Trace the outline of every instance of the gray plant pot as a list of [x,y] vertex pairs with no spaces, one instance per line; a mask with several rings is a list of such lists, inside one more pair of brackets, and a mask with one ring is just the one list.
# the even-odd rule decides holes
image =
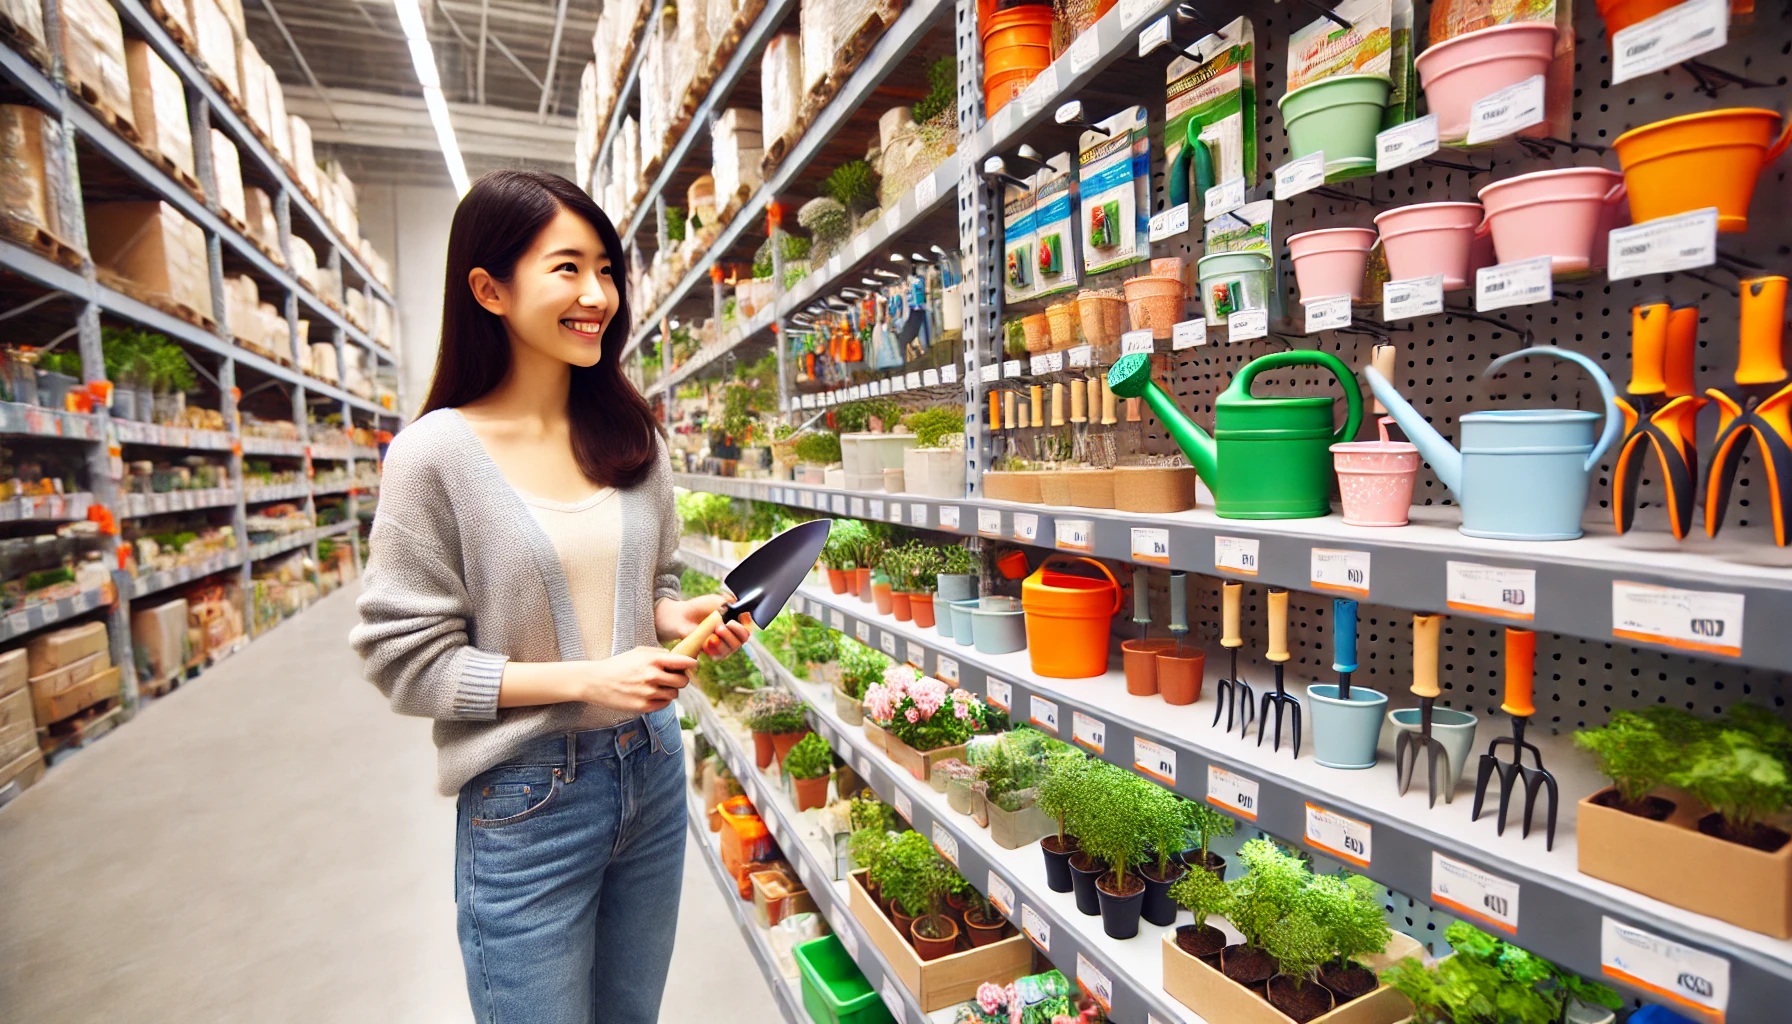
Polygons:
[[1379,739],[1388,698],[1377,690],[1358,685],[1352,686],[1349,700],[1339,699],[1337,684],[1311,684],[1307,689],[1315,758],[1320,765],[1331,768],[1356,770],[1371,768],[1376,762]]
[[974,627],[972,613],[979,603],[976,599],[952,602],[948,605],[951,624],[951,635],[957,644],[970,647],[974,642]]
[[156,422],[155,411],[155,395],[149,388],[141,388],[136,391],[137,407],[137,413],[134,419],[141,422],[152,423]]
[[38,405],[53,410],[63,410],[65,406],[65,396],[79,385],[78,379],[70,375],[40,370],[38,374]]
[[978,595],[978,576],[974,574],[939,574],[938,579],[936,600],[947,602],[975,599]]
[[984,654],[1005,654],[1023,650],[1026,645],[1024,614],[1019,600],[1006,597],[989,597],[981,599],[976,607],[972,609],[974,644],[977,651]]
[[[1477,717],[1466,712],[1442,707],[1434,707],[1432,735],[1442,743],[1449,759],[1449,779],[1445,799],[1459,787],[1466,762],[1473,751]],[[1420,708],[1405,708],[1387,712],[1387,720],[1399,731],[1419,732],[1422,724],[1422,714]],[[1415,771],[1415,781],[1424,782],[1426,754],[1421,746],[1419,753],[1420,764]]]
[[111,414],[114,418],[126,420],[135,420],[138,411],[137,400],[137,393],[135,389],[121,386],[114,384],[113,401],[110,408]]

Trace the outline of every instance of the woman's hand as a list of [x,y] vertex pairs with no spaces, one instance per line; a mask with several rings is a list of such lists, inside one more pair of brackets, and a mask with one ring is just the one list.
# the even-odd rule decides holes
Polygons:
[[[655,606],[655,625],[657,635],[666,640],[681,639],[695,631],[709,615],[721,607],[727,600],[722,594],[710,594],[681,601],[663,600]],[[747,615],[739,621],[723,623],[703,646],[702,651],[713,659],[725,658],[739,649],[750,636],[751,616]]]
[[640,714],[657,711],[675,700],[679,692],[689,681],[689,671],[697,665],[696,660],[661,648],[642,646],[601,661],[575,663],[579,668],[578,700],[616,710]]

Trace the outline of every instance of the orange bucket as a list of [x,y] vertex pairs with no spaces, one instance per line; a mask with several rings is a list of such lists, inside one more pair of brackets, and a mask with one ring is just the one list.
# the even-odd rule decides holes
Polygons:
[[775,855],[776,847],[764,824],[748,797],[737,795],[721,803],[716,809],[724,825],[721,834],[720,850],[724,867],[740,882],[748,865],[763,861]]
[[1749,206],[1762,170],[1786,149],[1792,129],[1782,130],[1780,113],[1764,108],[1730,108],[1677,117],[1638,127],[1618,137],[1614,143],[1623,170],[1633,223],[1637,223],[1714,206],[1719,210],[1719,232],[1731,233],[1746,231]]
[[990,50],[985,61],[984,75],[986,83],[997,81],[1001,75],[1009,72],[1024,71],[1035,75],[1051,64],[1051,49],[1049,45],[1019,43]]
[[1024,69],[1002,73],[993,78],[985,78],[986,116],[992,116],[1009,102],[1020,95],[1024,90],[1039,74],[1039,69]]
[[980,32],[983,47],[986,114],[993,114],[1022,91],[1052,60],[1053,9],[1048,5],[1029,5],[998,12],[982,21]]
[[[1028,652],[1034,672],[1049,678],[1077,679],[1099,676],[1107,671],[1112,617],[1119,612],[1124,599],[1118,581],[1107,567],[1095,559],[1051,557],[1021,584]],[[1051,569],[1054,563],[1074,562],[1092,564],[1106,579],[1076,575]]]

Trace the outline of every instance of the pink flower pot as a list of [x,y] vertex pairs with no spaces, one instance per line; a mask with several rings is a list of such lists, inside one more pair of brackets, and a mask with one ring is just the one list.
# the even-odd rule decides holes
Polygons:
[[1461,290],[1472,280],[1471,251],[1476,233],[1484,217],[1481,204],[1468,202],[1437,202],[1419,204],[1388,210],[1374,217],[1388,264],[1390,279],[1399,280],[1442,274],[1445,291]]
[[1348,525],[1372,527],[1394,527],[1407,525],[1419,460],[1417,447],[1410,443],[1389,440],[1388,429],[1391,419],[1384,417],[1379,421],[1380,440],[1338,443],[1331,446],[1342,499],[1342,519]]
[[1600,167],[1578,167],[1535,172],[1488,184],[1479,192],[1499,262],[1508,263],[1549,255],[1556,273],[1587,271],[1592,266],[1593,252],[1602,226],[1614,223],[1612,209],[1623,202],[1625,195],[1622,174]]
[[1335,228],[1310,231],[1289,236],[1288,245],[1302,301],[1345,295],[1349,295],[1353,301],[1362,301],[1364,277],[1369,253],[1377,239],[1377,231],[1367,228]]
[[1495,92],[1547,72],[1554,53],[1557,30],[1552,22],[1514,22],[1478,30],[1431,46],[1414,61],[1431,113],[1438,116],[1438,135],[1441,142],[1457,142],[1467,138],[1472,106]]

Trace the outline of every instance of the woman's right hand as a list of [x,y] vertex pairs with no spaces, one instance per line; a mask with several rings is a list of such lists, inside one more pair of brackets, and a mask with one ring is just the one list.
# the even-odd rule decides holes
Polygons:
[[652,713],[670,704],[689,681],[689,672],[697,666],[697,659],[657,647],[641,646],[607,659],[584,663],[579,700],[615,710],[638,714]]

